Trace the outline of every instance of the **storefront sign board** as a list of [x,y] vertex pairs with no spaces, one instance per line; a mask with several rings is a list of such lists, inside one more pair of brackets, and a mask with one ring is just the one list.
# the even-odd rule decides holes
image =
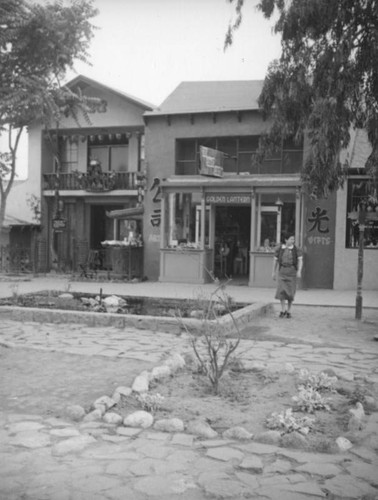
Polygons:
[[56,218],[52,220],[52,222],[53,230],[56,232],[61,232],[66,229],[67,221],[66,219],[62,218]]
[[217,150],[208,147],[200,146],[200,174],[202,175],[216,177],[223,177],[223,166],[224,154]]
[[251,205],[251,195],[247,194],[237,193],[207,193],[205,196],[205,200],[206,204],[234,205]]

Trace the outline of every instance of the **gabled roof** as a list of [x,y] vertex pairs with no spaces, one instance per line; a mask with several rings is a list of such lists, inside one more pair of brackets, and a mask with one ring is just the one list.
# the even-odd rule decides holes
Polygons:
[[176,114],[185,114],[211,112],[254,110],[259,109],[257,100],[262,90],[263,80],[248,80],[246,81],[206,81],[182,82],[166,99],[158,108],[151,112],[146,112],[144,116],[150,116]]
[[87,85],[101,90],[110,93],[112,93],[142,108],[147,111],[154,109],[155,105],[152,104],[119,90],[115,89],[83,75],[79,75],[65,85],[71,89],[76,86],[80,86],[83,91]]

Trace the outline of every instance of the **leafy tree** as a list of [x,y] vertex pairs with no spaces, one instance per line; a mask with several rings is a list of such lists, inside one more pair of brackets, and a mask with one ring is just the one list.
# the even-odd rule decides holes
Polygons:
[[[378,177],[378,0],[259,0],[258,8],[266,18],[277,17],[274,30],[281,35],[282,54],[279,60],[273,61],[269,67],[259,102],[264,114],[272,120],[270,131],[261,141],[261,152],[265,153],[279,144],[286,138],[290,136],[301,142],[306,132],[309,147],[302,171],[302,179],[315,197],[323,197],[343,184],[346,166],[340,163],[340,151],[349,145],[351,127],[366,129],[373,150],[365,165],[376,184]],[[234,34],[242,21],[244,0],[228,0],[236,5],[236,20],[230,25],[226,35],[225,46],[232,44]]]
[[80,111],[88,121],[88,112],[92,111],[99,103],[94,99],[85,98],[79,91],[75,93],[63,85],[62,81],[68,69],[73,67],[75,60],[87,61],[89,44],[93,35],[94,27],[90,21],[97,13],[92,4],[92,0],[72,0],[68,7],[58,0],[45,5],[33,4],[25,0],[0,0],[0,134],[7,136],[8,148],[4,151],[0,151],[0,240],[4,220],[7,198],[11,190],[15,177],[17,151],[22,131],[33,122],[39,120],[47,129],[58,126],[60,119],[64,116],[73,116],[77,121]]

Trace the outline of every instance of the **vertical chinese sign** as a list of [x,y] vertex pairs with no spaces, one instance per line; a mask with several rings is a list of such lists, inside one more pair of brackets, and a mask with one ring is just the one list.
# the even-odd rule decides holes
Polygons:
[[326,199],[312,200],[308,197],[306,201],[304,226],[305,234],[304,244],[305,254],[305,271],[304,273],[305,283],[308,288],[318,288],[333,289],[334,267],[335,239],[336,196],[332,194]]

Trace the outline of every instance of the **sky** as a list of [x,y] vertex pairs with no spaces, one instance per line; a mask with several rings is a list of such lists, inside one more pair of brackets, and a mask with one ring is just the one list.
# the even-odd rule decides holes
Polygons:
[[[94,4],[100,13],[91,21],[96,27],[89,52],[90,65],[80,62],[75,65],[75,71],[67,72],[67,81],[81,74],[158,106],[183,81],[230,80],[247,80],[264,79],[269,63],[280,55],[280,38],[273,34],[274,20],[266,20],[256,8],[257,0],[245,0],[242,25],[235,34],[233,45],[224,51],[224,40],[228,25],[235,15],[235,3],[228,0],[94,0]],[[19,178],[26,177],[26,160],[20,162],[18,170]]]

